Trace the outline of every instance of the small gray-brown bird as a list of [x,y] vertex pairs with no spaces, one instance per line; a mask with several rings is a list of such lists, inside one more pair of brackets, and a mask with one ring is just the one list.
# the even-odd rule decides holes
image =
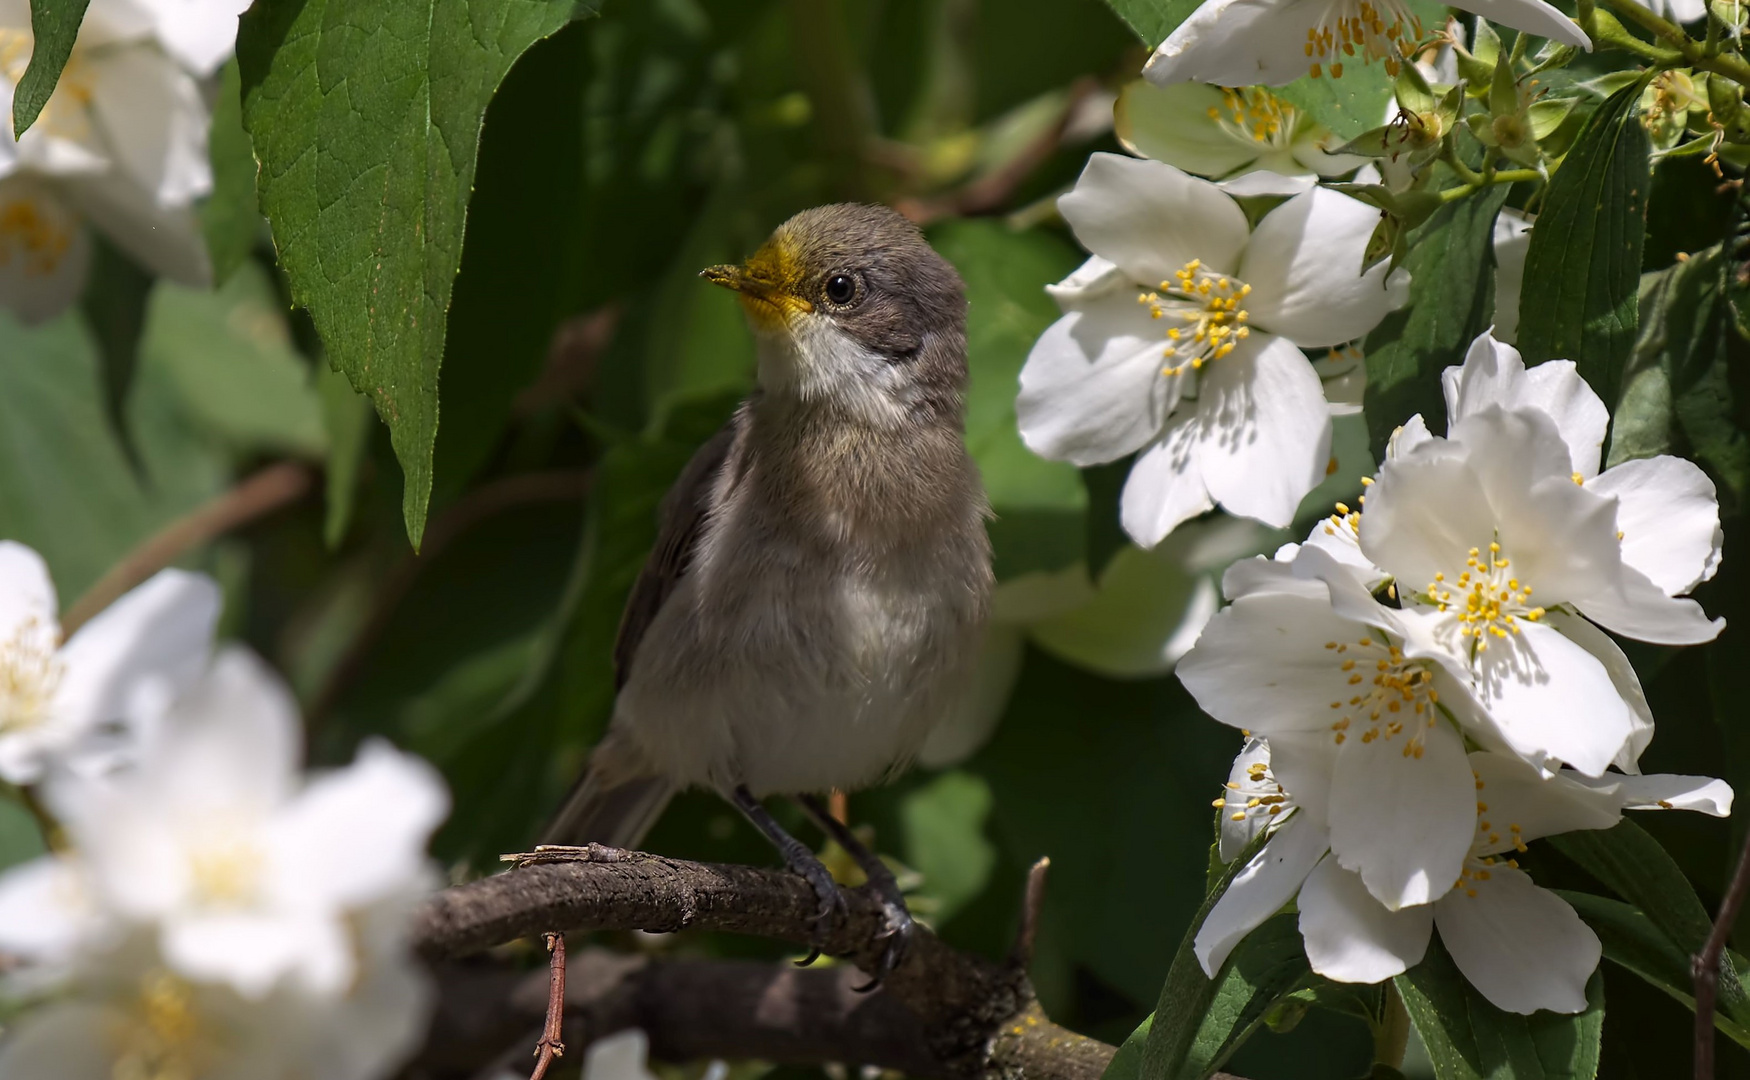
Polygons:
[[890,932],[882,974],[899,961],[912,928],[892,873],[825,810],[822,794],[875,784],[909,762],[933,727],[956,707],[972,673],[992,581],[983,487],[963,445],[966,302],[961,278],[909,221],[882,206],[831,205],[791,217],[743,266],[712,266],[700,276],[737,292],[757,341],[758,388],[723,430],[695,454],[664,503],[659,538],[626,606],[616,650],[618,696],[611,726],[543,840],[550,844],[636,845],[678,789],[705,785],[729,799],[767,836],[821,899],[820,933],[841,901],[830,876],[807,847],[785,833],[758,800],[789,794],[857,859],[884,899]]

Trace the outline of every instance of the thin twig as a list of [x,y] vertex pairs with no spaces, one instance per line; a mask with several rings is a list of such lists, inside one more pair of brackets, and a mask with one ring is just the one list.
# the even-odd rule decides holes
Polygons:
[[536,1046],[536,1063],[529,1080],[542,1080],[554,1059],[563,1056],[565,1047],[562,1038],[567,969],[564,933],[550,932],[544,935],[550,958],[549,971],[549,994],[542,1035]]
[[1044,898],[1044,891],[1051,860],[1047,857],[1042,857],[1030,867],[1027,877],[1019,927],[1009,958],[1010,965],[1020,971],[1025,971],[1031,964]]
[[115,600],[195,548],[298,500],[312,488],[313,471],[301,462],[283,462],[263,468],[228,491],[212,499],[168,525],[129,552],[70,606],[61,620],[62,634],[69,637],[82,625]]
[[1695,993],[1695,1034],[1694,1075],[1697,1080],[1714,1080],[1714,1031],[1719,973],[1727,942],[1750,888],[1750,841],[1747,841],[1710,933],[1701,951],[1692,959],[1692,975]]

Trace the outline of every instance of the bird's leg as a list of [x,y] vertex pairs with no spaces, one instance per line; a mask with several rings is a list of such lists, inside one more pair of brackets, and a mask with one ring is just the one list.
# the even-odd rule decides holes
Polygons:
[[881,903],[886,922],[886,944],[872,981],[856,989],[861,992],[873,991],[902,961],[915,930],[915,925],[896,879],[886,864],[856,837],[849,827],[834,817],[826,803],[817,795],[797,796],[797,801],[827,834],[849,853],[863,871]]
[[824,941],[831,928],[831,921],[835,913],[846,914],[844,899],[830,873],[808,847],[789,835],[744,785],[737,785],[732,792],[732,801],[743,814],[773,845],[784,859],[788,868],[806,880],[821,904],[813,920],[812,951],[797,966],[807,966],[821,954]]

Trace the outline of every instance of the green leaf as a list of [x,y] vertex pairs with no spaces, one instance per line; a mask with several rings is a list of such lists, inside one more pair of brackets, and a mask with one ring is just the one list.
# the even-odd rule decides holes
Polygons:
[[438,378],[483,117],[500,81],[523,50],[594,7],[566,0],[283,0],[255,5],[242,19],[238,42],[244,119],[260,163],[259,192],[295,302],[309,310],[332,362],[371,398],[387,425],[405,476],[402,517],[416,546],[425,528],[438,419]]
[[1151,1012],[1119,1047],[1102,1075],[1101,1080],[1138,1080],[1140,1075],[1143,1053],[1153,1022],[1154,1016]]
[[103,379],[105,408],[113,428],[124,449],[132,453],[123,411],[138,367],[140,337],[145,323],[147,301],[154,279],[132,259],[100,235],[92,237],[92,261],[80,306],[97,341]]
[[1649,137],[1638,118],[1639,85],[1618,90],[1595,111],[1551,180],[1527,255],[1517,345],[1528,365],[1554,358],[1570,358],[1605,403],[1614,408],[1620,398],[1624,372],[1635,342],[1638,319],[1637,299],[1651,175]]
[[1194,951],[1194,939],[1213,908],[1244,867],[1263,849],[1269,834],[1261,831],[1229,865],[1214,889],[1210,890],[1182,937],[1159,996],[1155,1012],[1156,1021],[1146,1041],[1140,1075],[1143,1080],[1180,1080],[1185,1076],[1201,1076],[1193,1063],[1205,1019],[1212,1007],[1239,952],[1237,948],[1214,980],[1205,975]]
[[[1712,929],[1712,919],[1683,872],[1660,843],[1634,822],[1626,819],[1610,829],[1571,832],[1548,838],[1552,845],[1638,909],[1658,931],[1687,956],[1699,952]],[[1750,1017],[1750,1001],[1734,967],[1722,962],[1717,996],[1722,1010],[1735,1017]]]
[[1152,49],[1166,39],[1178,25],[1200,6],[1202,0],[1107,0],[1108,4],[1145,45]]
[[47,850],[41,827],[36,818],[21,800],[22,796],[17,791],[10,791],[0,798],[0,871],[43,855]]
[[52,94],[73,49],[89,0],[30,0],[31,25],[34,42],[28,66],[14,89],[13,117],[15,138],[22,136],[38,117]]
[[922,875],[924,893],[932,903],[927,913],[933,926],[942,926],[984,890],[996,863],[996,851],[984,833],[993,802],[989,785],[980,777],[958,770],[945,772],[906,796],[899,809],[906,863]]
[[347,379],[324,362],[318,361],[316,383],[329,450],[325,465],[325,502],[324,541],[331,550],[337,548],[345,536],[351,521],[362,464],[369,447],[373,415],[367,398],[353,390]]
[[1273,93],[1303,110],[1314,120],[1342,139],[1351,139],[1379,125],[1393,96],[1393,82],[1381,65],[1351,63],[1340,78],[1303,76],[1292,83],[1274,89]]
[[[1606,959],[1627,969],[1693,1011],[1694,1003],[1690,956],[1671,942],[1646,916],[1627,903],[1587,893],[1557,891],[1575,909],[1600,938]],[[1750,1046],[1750,1029],[1744,1009],[1746,1002],[1741,997],[1732,1002],[1722,1002],[1715,1015],[1716,1028],[1741,1045]]]
[[1296,914],[1284,913],[1273,916],[1248,935],[1235,949],[1217,980],[1217,988],[1197,1030],[1191,1050],[1179,1075],[1187,1080],[1201,1080],[1226,1063],[1232,1055],[1264,1022],[1274,1006],[1305,983],[1311,971],[1304,951]]
[[1419,412],[1435,431],[1443,430],[1444,406],[1439,375],[1444,368],[1461,364],[1471,341],[1492,323],[1494,304],[1493,224],[1507,193],[1501,186],[1442,207],[1412,235],[1404,265],[1411,276],[1409,301],[1405,307],[1387,316],[1364,340],[1367,375],[1364,404],[1374,458],[1383,461],[1385,446],[1395,429]]
[[1466,981],[1439,941],[1433,940],[1423,961],[1393,981],[1426,1048],[1438,1080],[1479,1080],[1506,1076],[1518,1080],[1592,1080],[1597,1074],[1604,1013],[1602,973],[1594,972],[1587,985],[1587,1010],[1572,1016],[1543,1011],[1526,1016],[1497,1009]]
[[1073,465],[1039,458],[1021,442],[1014,408],[1020,370],[1037,337],[1062,314],[1043,288],[1073,271],[1081,255],[1058,236],[1038,230],[1017,232],[992,219],[947,222],[930,233],[934,246],[957,267],[966,283],[969,304],[968,345],[970,380],[967,398],[966,445],[977,463],[997,517],[990,525],[998,577],[1005,580],[1030,571],[1062,569],[1085,559],[1087,492],[1080,473]]
[[256,196],[256,164],[248,132],[242,126],[241,79],[235,59],[222,67],[209,140],[209,154],[213,176],[213,189],[200,207],[200,217],[212,267],[214,285],[223,285],[254,249],[262,224]]

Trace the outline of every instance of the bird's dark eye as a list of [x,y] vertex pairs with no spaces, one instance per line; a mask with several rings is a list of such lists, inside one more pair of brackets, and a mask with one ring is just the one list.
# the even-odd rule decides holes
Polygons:
[[854,277],[848,274],[840,273],[829,277],[825,286],[825,297],[833,303],[841,306],[850,304],[855,298],[857,293],[857,283]]

